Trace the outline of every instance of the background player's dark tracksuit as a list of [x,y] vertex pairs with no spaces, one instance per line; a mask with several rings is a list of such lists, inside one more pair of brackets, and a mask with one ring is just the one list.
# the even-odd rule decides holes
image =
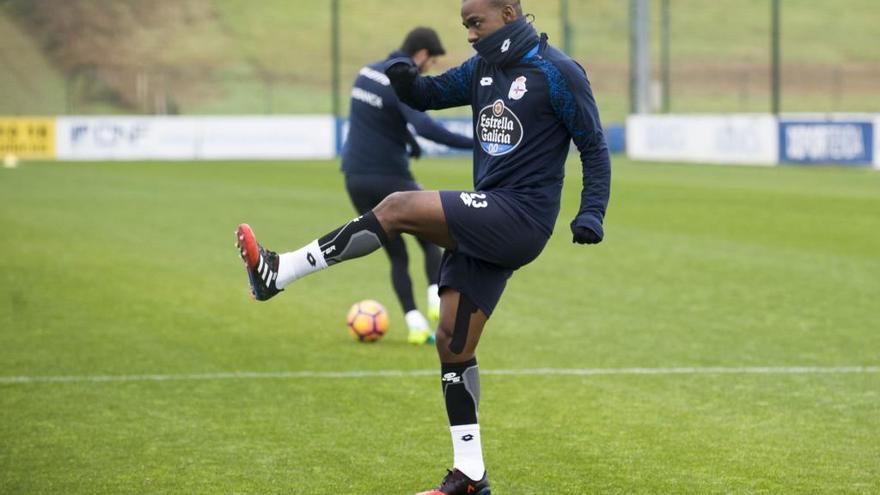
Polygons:
[[[383,70],[388,59],[364,67],[355,81],[352,93],[348,137],[342,153],[342,169],[345,174],[346,188],[357,211],[362,214],[372,209],[388,195],[395,191],[421,190],[410,172],[407,147],[418,149],[415,138],[407,128],[410,124],[419,136],[452,147],[470,149],[474,146],[472,139],[449,131],[422,112],[413,109],[399,101]],[[390,260],[393,286],[404,312],[416,309],[408,267],[408,256],[404,240],[399,236],[384,245]],[[437,284],[439,277],[440,252],[437,246],[418,240],[424,252],[426,275],[430,284]],[[393,52],[388,58],[408,57],[402,52]]]
[[[398,85],[397,90],[402,100],[418,110],[438,109],[471,104],[473,111],[475,137],[473,181],[476,196],[458,191],[441,191],[441,198],[451,232],[458,245],[457,251],[444,253],[440,287],[448,286],[468,295],[484,312],[490,315],[512,271],[534,259],[542,250],[553,230],[559,211],[565,163],[572,139],[579,151],[583,170],[583,187],[579,211],[571,226],[587,227],[602,238],[602,225],[610,193],[610,159],[596,104],[585,71],[567,55],[548,45],[546,35],[539,36],[523,17],[477,42],[474,46],[479,54],[438,77],[417,77],[412,85]],[[405,60],[392,60],[387,67]]]

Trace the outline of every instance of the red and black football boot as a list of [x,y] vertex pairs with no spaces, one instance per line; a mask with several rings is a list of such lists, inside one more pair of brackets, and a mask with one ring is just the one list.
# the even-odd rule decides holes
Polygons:
[[457,469],[452,469],[446,476],[440,484],[438,488],[417,494],[418,495],[491,495],[490,487],[488,479],[485,473],[481,480],[477,481],[472,480],[463,473]]
[[245,264],[249,279],[252,297],[259,301],[266,301],[281,291],[275,284],[278,274],[279,256],[274,252],[263,248],[256,240],[253,232],[248,224],[240,224],[236,233],[236,245],[239,249],[241,258]]

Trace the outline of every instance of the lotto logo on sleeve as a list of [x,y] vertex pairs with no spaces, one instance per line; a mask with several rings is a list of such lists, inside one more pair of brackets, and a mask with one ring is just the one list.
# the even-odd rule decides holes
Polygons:
[[460,197],[465,205],[472,208],[478,209],[487,207],[488,205],[486,194],[480,193],[476,193],[462,192]]
[[517,116],[506,106],[502,100],[498,99],[492,104],[485,107],[480,111],[477,121],[476,135],[483,150],[488,154],[494,156],[499,156],[507,154],[514,150],[522,140],[523,134],[523,128]]
[[461,379],[460,375],[456,372],[448,372],[443,375],[442,381],[446,383],[460,383]]

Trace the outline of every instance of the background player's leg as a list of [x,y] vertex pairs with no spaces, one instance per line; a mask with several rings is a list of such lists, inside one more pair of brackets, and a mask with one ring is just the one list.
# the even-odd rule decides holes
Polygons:
[[424,254],[424,259],[426,278],[430,286],[431,285],[436,285],[439,281],[439,272],[442,254],[440,249],[436,245],[418,238],[417,239]]
[[417,309],[414,298],[411,278],[408,272],[408,255],[406,245],[401,235],[389,238],[385,246],[391,265],[391,271],[392,285],[404,312],[405,319],[408,329],[408,335],[407,339],[409,343],[419,345],[433,342],[433,335],[430,324],[423,314]]
[[475,355],[476,348],[488,317],[465,295],[451,289],[445,289],[441,296],[441,316],[436,338],[436,342],[441,364],[441,380],[453,444],[454,456],[453,466],[473,480],[481,480],[485,474],[477,412],[479,404],[480,388],[478,368]]
[[441,258],[442,257],[440,249],[435,245],[421,239],[417,238],[424,255],[426,277],[428,282],[427,297],[428,318],[433,326],[438,325],[440,316],[439,277]]
[[391,277],[393,287],[404,313],[411,311],[416,309],[412,288],[412,282],[408,272],[408,255],[406,245],[403,238],[400,236],[389,239],[385,247],[391,266]]

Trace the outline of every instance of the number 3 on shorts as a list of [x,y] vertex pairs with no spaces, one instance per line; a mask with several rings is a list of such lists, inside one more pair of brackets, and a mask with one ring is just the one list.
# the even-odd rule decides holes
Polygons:
[[460,197],[466,206],[474,208],[484,208],[488,206],[488,201],[486,201],[486,195],[481,193],[474,193],[462,192]]

